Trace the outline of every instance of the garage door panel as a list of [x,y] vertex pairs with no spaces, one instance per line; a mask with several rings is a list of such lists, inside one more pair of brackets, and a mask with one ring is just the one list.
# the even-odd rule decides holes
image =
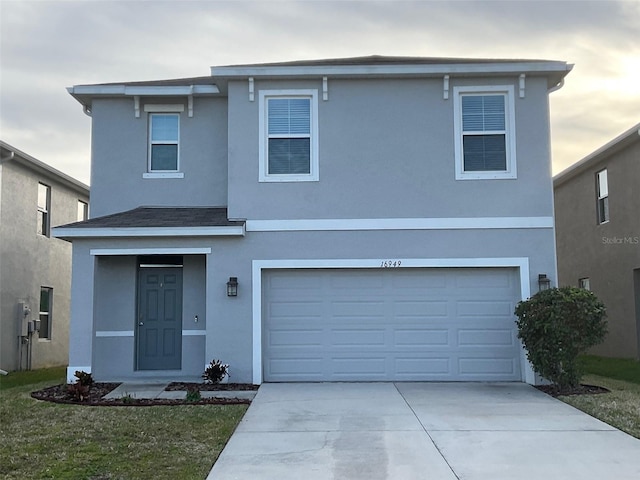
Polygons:
[[486,329],[460,329],[458,332],[458,345],[463,346],[478,346],[482,347],[487,346],[505,346],[510,347],[514,345],[514,337],[512,329],[494,329],[490,330]]
[[513,302],[496,301],[460,301],[456,303],[456,308],[457,316],[488,317],[496,318],[497,317],[505,317],[511,319],[515,308]]
[[267,340],[270,348],[285,347],[290,348],[295,345],[302,347],[315,345],[319,346],[323,345],[325,336],[323,329],[273,329],[268,334]]
[[399,349],[409,347],[449,346],[449,331],[445,329],[413,328],[411,329],[394,329],[394,340],[393,345]]
[[331,302],[330,305],[332,316],[336,319],[340,317],[347,318],[354,318],[369,317],[373,318],[377,317],[384,318],[384,313],[385,303],[383,302],[363,299],[362,301],[345,301]]
[[[263,298],[263,364],[265,381],[419,381],[520,380],[520,346],[516,336],[514,310],[519,294],[517,270],[476,268],[444,269],[407,268],[379,270],[277,270],[265,272]],[[318,285],[317,289],[288,287],[291,285]],[[307,281],[307,277],[314,277],[314,281]]]
[[393,312],[396,317],[446,317],[448,314],[448,303],[441,301],[410,301],[397,301],[393,302]]

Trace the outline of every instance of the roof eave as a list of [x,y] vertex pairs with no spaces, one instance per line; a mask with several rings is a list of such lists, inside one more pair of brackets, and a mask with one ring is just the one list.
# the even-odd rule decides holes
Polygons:
[[327,76],[332,77],[346,77],[351,78],[385,76],[429,76],[452,75],[461,76],[526,74],[548,76],[550,80],[550,86],[558,84],[572,69],[574,65],[556,61],[536,61],[530,62],[517,62],[429,64],[333,65],[268,65],[264,66],[256,65],[211,67],[211,74],[216,79],[237,79],[250,77],[261,78],[294,77],[302,78]]
[[90,187],[82,182],[33,157],[10,145],[3,141],[0,141],[0,145],[1,149],[13,153],[10,160],[18,163],[50,179],[54,180],[75,191],[85,196],[89,197],[90,191]]
[[220,93],[220,89],[215,85],[208,84],[204,85],[195,84],[191,85],[147,85],[141,86],[137,85],[115,84],[105,84],[101,85],[78,85],[67,88],[68,93],[84,106],[90,106],[92,98],[127,97],[147,97],[151,96],[156,97],[171,96],[175,97],[186,96],[202,97],[203,96],[213,96]]
[[640,141],[640,122],[609,142],[577,162],[567,168],[553,177],[553,181],[554,187],[559,186],[597,163],[630,145],[635,142]]
[[56,227],[52,229],[52,235],[57,238],[69,241],[76,239],[109,238],[138,238],[142,237],[146,238],[153,237],[201,237],[224,236],[245,236],[245,224],[241,225],[217,226],[185,227],[99,227],[91,228],[85,227],[81,228],[75,227]]

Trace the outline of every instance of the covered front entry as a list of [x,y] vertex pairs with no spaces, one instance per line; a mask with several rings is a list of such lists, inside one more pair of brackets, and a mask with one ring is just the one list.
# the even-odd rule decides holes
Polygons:
[[183,288],[182,263],[173,262],[173,264],[161,264],[141,263],[138,275],[138,310],[136,336],[136,362],[138,370],[175,370],[181,368],[182,346],[182,304]]
[[521,296],[518,270],[514,268],[392,268],[388,269],[297,269],[265,270],[263,274],[263,375],[266,382],[296,381],[521,381],[522,377],[520,362],[521,350],[516,331],[514,309]]

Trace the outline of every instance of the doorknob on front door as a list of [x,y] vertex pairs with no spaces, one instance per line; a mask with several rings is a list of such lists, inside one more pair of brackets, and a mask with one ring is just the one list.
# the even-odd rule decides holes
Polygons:
[[139,322],[139,326],[143,326],[144,324],[144,322]]

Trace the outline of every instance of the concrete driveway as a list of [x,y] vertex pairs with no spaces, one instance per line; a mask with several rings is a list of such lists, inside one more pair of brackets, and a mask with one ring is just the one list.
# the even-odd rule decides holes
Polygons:
[[353,480],[412,479],[449,480],[603,479],[640,480],[640,441],[525,384],[510,383],[295,383],[291,384],[264,384],[209,475],[208,479],[220,480],[243,479],[305,480],[328,479]]

